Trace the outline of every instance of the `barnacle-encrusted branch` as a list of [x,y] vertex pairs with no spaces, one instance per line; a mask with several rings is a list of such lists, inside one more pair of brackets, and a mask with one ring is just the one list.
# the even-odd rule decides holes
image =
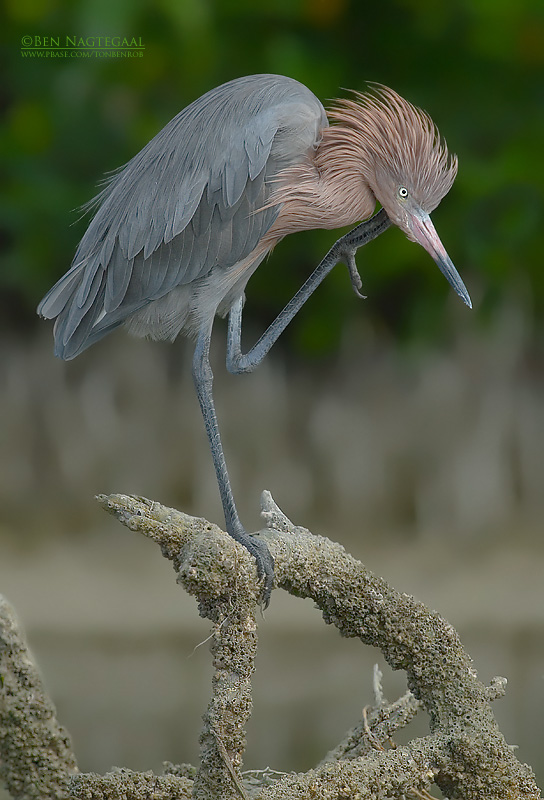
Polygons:
[[[9,604],[0,600],[0,774],[13,798],[60,798],[144,800],[151,797],[177,800],[311,800],[335,798],[424,797],[433,781],[448,796],[470,800],[535,799],[540,797],[531,769],[518,761],[497,727],[489,703],[504,692],[504,680],[497,677],[489,688],[482,685],[453,628],[441,617],[408,595],[400,594],[350,556],[340,545],[291,524],[267,493],[263,494],[262,511],[267,527],[261,532],[274,556],[277,586],[296,596],[313,598],[327,623],[334,624],[342,634],[379,647],[393,668],[406,670],[410,692],[392,705],[383,699],[379,673],[374,673],[375,703],[317,767],[304,774],[242,773],[246,723],[251,712],[251,678],[257,646],[256,610],[259,594],[255,563],[247,551],[214,525],[142,498],[119,495],[98,498],[100,503],[132,530],[138,531],[157,542],[178,573],[178,580],[197,600],[200,614],[213,622],[212,651],[215,669],[211,695],[201,735],[201,758],[198,768],[168,766],[162,776],[117,769],[103,776],[78,773],[67,735],[59,725]],[[400,747],[391,746],[390,737],[411,719],[421,705],[429,713],[431,734]]]
[[[409,688],[430,715],[431,735],[391,750],[361,748],[356,759],[340,753],[304,775],[285,776],[257,794],[261,799],[400,796],[410,791],[421,792],[434,780],[446,795],[467,798],[540,798],[530,767],[520,764],[500,733],[488,702],[498,693],[500,681],[490,689],[481,684],[455,630],[439,615],[408,595],[399,593],[335,543],[290,523],[265,491],[261,508],[267,527],[261,532],[274,558],[277,586],[296,596],[312,598],[329,624],[334,624],[342,634],[380,648],[389,665],[407,672]],[[113,495],[98,501],[126,525],[157,541],[178,572],[178,581],[198,599],[200,613],[214,621],[214,654],[216,669],[212,697],[202,732],[202,763],[195,784],[194,797],[215,799],[245,796],[240,771],[245,726],[251,707],[249,682],[256,645],[253,610],[257,595],[255,565],[247,551],[214,525],[141,498]],[[361,739],[367,734],[368,722],[359,727]],[[405,714],[413,713],[409,701]]]
[[30,653],[14,612],[8,601],[0,595],[0,778],[13,798],[63,798],[67,796],[69,778],[77,769],[68,734],[57,722],[55,709],[44,688],[41,677]]

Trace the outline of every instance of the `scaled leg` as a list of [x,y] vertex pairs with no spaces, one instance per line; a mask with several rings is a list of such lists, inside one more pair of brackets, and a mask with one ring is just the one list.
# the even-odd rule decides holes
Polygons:
[[211,326],[202,329],[197,340],[193,360],[193,378],[208,437],[224,512],[227,532],[237,541],[244,545],[255,558],[259,577],[264,578],[263,601],[265,608],[268,604],[274,581],[274,562],[265,542],[247,533],[241,524],[232,491],[221,441],[213,397],[213,375],[209,361]]

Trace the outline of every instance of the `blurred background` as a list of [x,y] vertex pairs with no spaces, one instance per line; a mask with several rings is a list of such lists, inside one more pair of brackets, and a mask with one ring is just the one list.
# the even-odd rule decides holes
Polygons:
[[[484,682],[499,674],[509,679],[507,696],[495,708],[503,733],[544,782],[542,755],[544,695],[544,337],[543,213],[544,209],[544,7],[541,0],[466,0],[445,4],[411,0],[384,0],[376,5],[347,0],[158,0],[74,0],[6,0],[2,26],[0,271],[0,590],[15,604],[65,725],[71,730],[82,770],[106,771],[111,765],[158,770],[162,760],[197,761],[199,723],[209,692],[208,627],[179,588],[170,567],[148,541],[141,541],[100,512],[92,497],[102,491],[140,494],[221,523],[222,515],[209,451],[190,379],[191,345],[147,343],[116,332],[67,365],[54,359],[50,323],[38,320],[34,309],[45,291],[66,271],[87,223],[77,209],[93,196],[104,173],[128,161],[180,109],[212,87],[240,75],[261,72],[283,73],[306,83],[324,103],[372,80],[385,83],[429,112],[459,159],[459,178],[432,218],[475,303],[472,313],[456,297],[427,254],[394,229],[358,252],[365,302],[354,297],[345,268],[337,266],[255,374],[232,378],[224,369],[224,323],[218,322],[213,353],[217,404],[234,490],[247,528],[259,529],[259,494],[266,487],[292,520],[341,542],[370,568],[442,613],[459,631]],[[357,720],[362,706],[371,701],[371,668],[381,655],[324,627],[312,606],[276,592],[262,623],[246,767],[305,770],[322,757]],[[248,347],[297,289],[341,232],[318,231],[287,238],[248,283],[244,345]],[[105,36],[139,37],[145,49],[135,58],[23,55],[21,37]],[[392,699],[405,688],[404,677],[388,671],[384,688]],[[405,735],[426,731],[424,716]]]

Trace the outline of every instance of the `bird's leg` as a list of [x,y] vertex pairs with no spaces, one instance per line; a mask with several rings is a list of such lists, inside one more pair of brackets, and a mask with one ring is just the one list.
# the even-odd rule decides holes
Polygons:
[[194,353],[192,370],[194,382],[208,437],[224,512],[227,532],[237,541],[241,543],[256,559],[259,578],[264,578],[263,602],[265,609],[269,602],[274,580],[274,562],[265,542],[247,533],[241,523],[234,500],[221,441],[213,397],[213,374],[209,361],[209,352],[211,333],[211,326],[204,326],[199,333]]
[[362,285],[355,261],[355,253],[358,248],[375,238],[390,226],[391,222],[382,208],[378,213],[349,232],[337,241],[307,280],[279,314],[260,338],[247,354],[241,353],[242,297],[233,303],[229,315],[226,364],[229,372],[237,374],[252,371],[263,359],[284,330],[306,301],[338,262],[342,260],[347,264],[353,289],[358,296],[363,297],[359,291]]

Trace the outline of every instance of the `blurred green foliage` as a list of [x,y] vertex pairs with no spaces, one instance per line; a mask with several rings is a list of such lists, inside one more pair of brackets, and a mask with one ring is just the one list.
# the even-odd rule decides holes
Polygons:
[[[354,0],[211,0],[6,0],[4,7],[1,153],[3,166],[0,214],[2,317],[4,324],[32,325],[34,309],[43,292],[67,269],[86,224],[74,210],[92,197],[103,173],[127,161],[182,107],[213,86],[242,74],[272,72],[290,75],[307,84],[326,103],[347,88],[363,88],[367,79],[385,83],[428,110],[460,161],[459,175],[452,191],[432,217],[442,239],[471,292],[477,310],[470,323],[489,321],[500,306],[512,301],[524,310],[530,331],[538,337],[544,315],[543,241],[544,183],[544,3],[540,0],[470,0],[439,3],[429,0],[384,0],[372,4]],[[389,231],[358,254],[365,290],[372,298],[362,308],[378,332],[412,341],[443,335],[452,324],[466,323],[465,311],[427,255],[396,231]],[[274,316],[336,238],[336,232],[317,232],[289,237],[250,280],[247,313],[257,315],[260,326]],[[323,352],[337,344],[345,319],[362,313],[340,265],[290,330],[290,342],[307,351]],[[20,53],[22,36],[68,36],[140,36],[146,48],[142,58],[27,58]]]

